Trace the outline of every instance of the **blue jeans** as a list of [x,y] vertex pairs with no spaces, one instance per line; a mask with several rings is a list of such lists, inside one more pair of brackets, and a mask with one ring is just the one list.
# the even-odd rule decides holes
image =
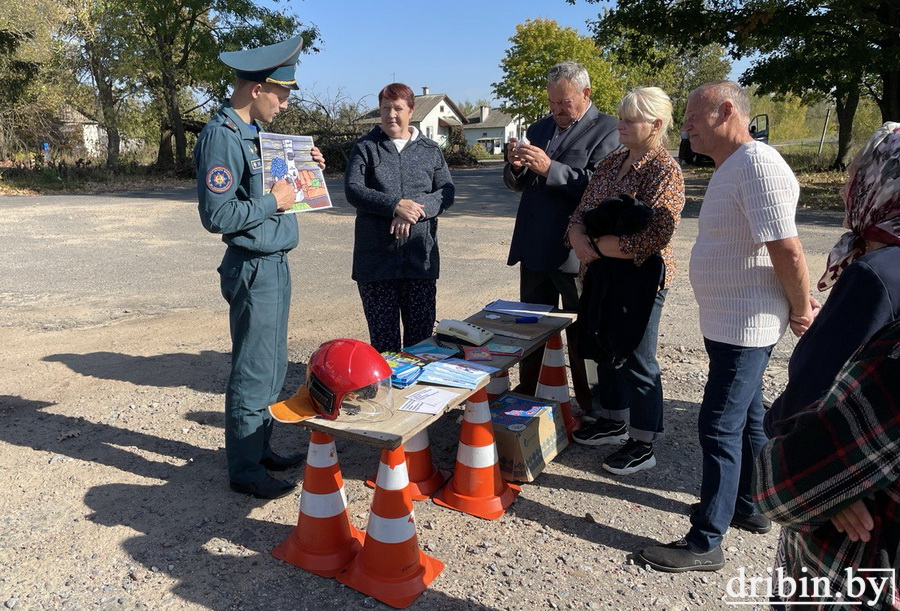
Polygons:
[[686,538],[694,549],[707,551],[720,545],[724,534],[736,512],[746,516],[757,513],[751,497],[751,489],[754,461],[767,440],[763,428],[762,377],[773,347],[742,347],[704,339],[709,359],[709,374],[698,419],[699,440],[702,451],[702,479],[700,497],[700,507],[691,517],[692,526]]
[[593,407],[600,417],[619,421],[630,420],[629,437],[651,443],[663,436],[663,397],[660,370],[656,357],[660,317],[668,289],[658,290],[648,323],[639,345],[620,369],[614,369],[604,365],[596,365],[596,380],[589,378],[592,383]]

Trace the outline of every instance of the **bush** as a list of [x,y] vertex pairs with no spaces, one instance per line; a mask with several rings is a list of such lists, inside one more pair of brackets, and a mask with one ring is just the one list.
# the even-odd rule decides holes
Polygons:
[[486,149],[479,143],[477,143],[468,148],[468,149],[472,156],[479,160],[487,159],[492,158],[492,155],[488,153]]
[[448,149],[444,151],[444,156],[449,166],[454,168],[465,167],[472,167],[478,165],[478,158],[473,154],[469,148],[460,148],[456,149]]
[[163,186],[172,179],[181,178],[173,171],[160,171],[152,165],[144,165],[131,162],[112,168],[102,165],[97,165],[79,159],[73,163],[57,162],[44,163],[42,156],[39,162],[12,162],[0,170],[0,192],[4,191],[16,193],[21,192],[100,191],[120,189],[124,187],[145,189]]

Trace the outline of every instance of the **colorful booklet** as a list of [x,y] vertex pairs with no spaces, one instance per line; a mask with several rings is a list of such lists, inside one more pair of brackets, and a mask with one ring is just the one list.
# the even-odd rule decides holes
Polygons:
[[418,381],[433,384],[463,388],[474,389],[486,377],[500,369],[484,364],[462,360],[457,358],[450,358],[433,362],[426,365]]
[[449,358],[458,354],[458,350],[453,348],[445,348],[429,343],[422,343],[401,349],[403,353],[415,356],[430,362]]
[[482,347],[489,350],[492,355],[513,356],[519,356],[523,354],[524,348],[519,346],[495,343],[491,342]]
[[530,419],[535,417],[545,410],[553,410],[555,405],[553,401],[507,393],[503,395],[490,404],[490,409],[493,422],[497,425],[508,427],[509,425],[524,424]]
[[287,135],[264,132],[260,132],[260,154],[262,165],[263,188],[265,193],[270,192],[275,182],[287,178],[292,182],[295,190],[295,202],[293,207],[284,212],[291,213],[331,208],[332,204],[324,178],[323,172],[312,158],[311,151],[314,145],[312,137],[308,136]]
[[483,346],[477,346],[473,347],[463,347],[465,361],[488,361],[492,359],[492,354],[490,350]]
[[417,357],[397,352],[392,352],[389,351],[381,353],[392,370],[391,381],[392,385],[396,388],[405,388],[415,382],[421,374],[427,362]]

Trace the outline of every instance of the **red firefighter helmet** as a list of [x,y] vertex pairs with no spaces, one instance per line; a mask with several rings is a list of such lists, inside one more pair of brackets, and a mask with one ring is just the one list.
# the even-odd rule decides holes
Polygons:
[[391,369],[385,359],[369,344],[357,340],[341,338],[324,342],[311,356],[307,370],[307,384],[315,411],[327,419],[336,419],[342,407],[347,415],[359,416],[361,420],[376,421],[386,419],[392,414]]

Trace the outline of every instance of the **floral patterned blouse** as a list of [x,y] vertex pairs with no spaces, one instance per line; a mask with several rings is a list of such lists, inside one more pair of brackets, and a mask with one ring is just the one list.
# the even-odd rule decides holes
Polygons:
[[[582,224],[585,213],[598,205],[602,199],[626,193],[652,206],[653,211],[647,226],[639,232],[620,237],[619,246],[622,252],[635,255],[634,263],[640,265],[653,254],[660,253],[665,263],[665,278],[663,288],[669,288],[674,278],[676,266],[671,240],[677,227],[685,200],[683,176],[680,167],[664,147],[660,146],[649,151],[633,165],[625,176],[619,179],[618,175],[630,152],[624,148],[613,152],[599,162],[577,208],[570,218],[569,229],[574,224]],[[585,267],[583,263],[580,274],[584,275]]]

